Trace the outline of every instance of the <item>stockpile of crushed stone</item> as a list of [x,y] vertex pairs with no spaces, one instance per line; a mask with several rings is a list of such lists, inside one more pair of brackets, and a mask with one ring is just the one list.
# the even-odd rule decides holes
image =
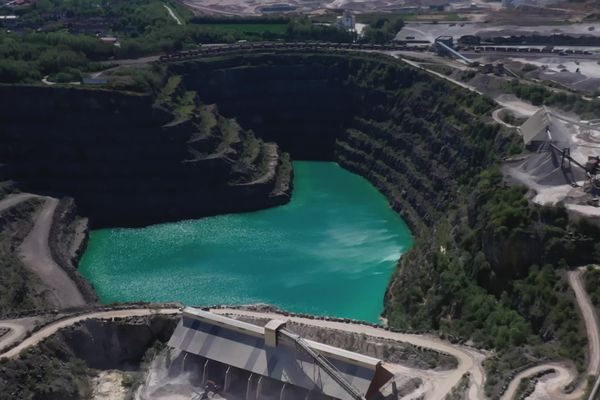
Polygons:
[[546,149],[546,150],[533,154],[516,167],[521,172],[528,174],[536,184],[546,186],[555,186],[567,184],[573,184],[585,178],[585,174],[583,170],[573,164],[569,167],[567,163],[565,164],[566,168],[561,168],[561,154],[557,151],[553,149]]

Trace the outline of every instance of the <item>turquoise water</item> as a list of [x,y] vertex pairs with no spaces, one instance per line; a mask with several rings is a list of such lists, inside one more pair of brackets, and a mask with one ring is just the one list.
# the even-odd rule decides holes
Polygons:
[[390,209],[386,200],[368,181],[343,169],[333,162],[294,162],[295,176],[293,198],[288,205],[251,213],[235,214],[157,225],[139,229],[103,229],[92,232],[90,242],[81,264],[81,271],[94,285],[103,302],[130,301],[180,301],[190,305],[268,303],[292,311],[376,321],[382,309],[385,290],[399,257],[412,244],[410,231],[400,217]]

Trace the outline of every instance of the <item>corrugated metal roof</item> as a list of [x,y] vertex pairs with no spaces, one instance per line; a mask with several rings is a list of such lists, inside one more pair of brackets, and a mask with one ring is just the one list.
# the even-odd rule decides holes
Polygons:
[[[294,341],[279,336],[277,346],[273,347],[266,345],[264,337],[264,328],[222,316],[195,309],[186,308],[176,329],[169,342],[169,346],[194,354],[310,390],[317,390],[329,396],[345,400],[351,398],[338,383],[331,378],[303,352],[297,350]],[[306,340],[311,347],[329,360],[340,372],[349,383],[365,395],[368,391],[380,360],[319,343]]]
[[[556,118],[553,118],[548,110],[545,107],[541,108],[524,123],[520,128],[524,143],[527,145],[534,141],[550,141],[569,147],[571,140],[571,135],[568,128],[561,121]],[[550,131],[550,135],[548,134],[548,130]]]

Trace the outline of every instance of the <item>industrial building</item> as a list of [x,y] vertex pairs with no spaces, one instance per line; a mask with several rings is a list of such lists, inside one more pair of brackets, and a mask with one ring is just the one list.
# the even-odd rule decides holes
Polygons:
[[170,346],[183,352],[186,357],[199,358],[203,366],[200,379],[203,385],[209,382],[212,387],[216,387],[224,398],[249,400],[262,399],[311,399],[368,400],[381,398],[379,391],[393,376],[378,359],[309,340],[304,339],[286,329],[286,320],[272,320],[263,327],[193,308],[184,308],[180,322],[169,342]]
[[553,117],[549,111],[544,106],[534,114],[519,128],[525,145],[537,147],[539,145],[546,142],[552,142],[563,148],[568,148],[571,144],[571,134],[568,127],[561,121],[557,118]]

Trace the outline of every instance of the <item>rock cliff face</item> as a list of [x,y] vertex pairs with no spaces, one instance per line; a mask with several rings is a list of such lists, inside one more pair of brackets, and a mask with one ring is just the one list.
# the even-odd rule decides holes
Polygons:
[[36,346],[25,351],[17,358],[0,360],[0,399],[78,400],[91,398],[90,377],[96,374],[98,370],[115,369],[129,371],[136,371],[145,357],[152,356],[146,352],[158,342],[165,343],[170,337],[177,323],[177,317],[157,315],[153,316],[112,320],[86,320],[72,327],[62,329]]
[[0,180],[13,180],[22,189],[31,192],[73,196],[81,214],[89,218],[94,226],[123,226],[138,225],[231,212],[247,211],[282,203],[288,200],[290,168],[276,145],[258,141],[232,121],[221,117],[217,110],[192,101],[184,117],[157,105],[154,97],[97,90],[34,87],[0,86],[0,119],[4,122],[0,134]]
[[67,197],[60,200],[58,205],[55,211],[49,236],[49,245],[50,251],[55,262],[63,268],[75,283],[85,300],[90,303],[97,302],[98,298],[92,286],[77,270],[80,258],[85,250],[89,236],[89,232],[88,219],[77,216],[77,208],[72,198]]
[[0,210],[0,316],[4,316],[10,313],[38,308],[42,308],[46,306],[43,286],[40,279],[25,267],[16,254],[18,247],[33,227],[36,214],[41,204],[40,198],[30,198],[10,207]]
[[400,212],[414,230],[433,224],[456,197],[459,180],[485,167],[490,158],[473,143],[473,135],[487,136],[483,140],[495,140],[495,129],[476,123],[466,126],[474,116],[468,111],[474,100],[473,95],[450,86],[391,58],[365,55],[318,54],[274,54],[233,56],[177,63],[170,66],[170,72],[182,76],[186,87],[197,91],[203,101],[217,104],[224,115],[237,118],[242,126],[253,129],[259,136],[278,143],[296,159],[320,159],[335,160],[345,167],[366,177],[387,196],[393,208]]
[[55,339],[65,343],[69,350],[75,357],[84,361],[88,367],[101,370],[112,369],[123,369],[128,370],[137,369],[142,358],[147,350],[157,341],[164,343],[168,341],[174,330],[177,323],[177,317],[154,316],[146,318],[132,318],[120,321],[94,320],[87,320],[69,329],[61,330]]

